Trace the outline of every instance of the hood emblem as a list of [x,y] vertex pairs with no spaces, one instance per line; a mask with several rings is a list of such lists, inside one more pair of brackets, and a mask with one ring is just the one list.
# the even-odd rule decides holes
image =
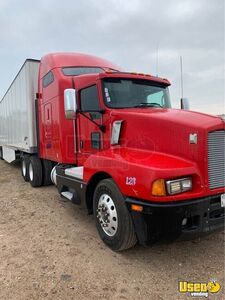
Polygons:
[[192,144],[197,144],[198,141],[198,137],[197,133],[193,133],[195,134],[190,134],[189,137],[189,143]]

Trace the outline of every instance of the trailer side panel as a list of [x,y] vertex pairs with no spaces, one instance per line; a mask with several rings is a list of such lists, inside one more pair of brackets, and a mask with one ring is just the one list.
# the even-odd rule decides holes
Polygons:
[[35,100],[38,89],[38,79],[39,61],[27,59],[4,96],[0,102],[0,146],[11,148],[29,153],[33,153],[37,152],[37,138],[36,127],[35,104]]

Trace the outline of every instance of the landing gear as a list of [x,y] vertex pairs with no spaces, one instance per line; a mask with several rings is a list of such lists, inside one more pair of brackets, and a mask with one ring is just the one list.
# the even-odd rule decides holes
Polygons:
[[112,179],[105,179],[100,182],[96,188],[94,195],[94,202],[93,206],[97,229],[101,238],[106,245],[110,248],[115,251],[121,251],[132,247],[136,244],[137,240],[132,221],[130,214],[126,206],[123,196],[116,185]]

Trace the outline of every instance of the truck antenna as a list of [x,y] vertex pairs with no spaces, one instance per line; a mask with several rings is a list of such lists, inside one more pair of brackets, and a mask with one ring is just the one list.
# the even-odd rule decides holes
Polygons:
[[183,91],[184,93],[183,84],[183,60],[181,55],[180,57],[180,68],[181,82],[181,98],[183,98],[183,93],[184,95]]
[[160,43],[157,43],[156,50],[156,77],[158,77],[158,62],[159,64],[158,59],[159,45],[159,44]]

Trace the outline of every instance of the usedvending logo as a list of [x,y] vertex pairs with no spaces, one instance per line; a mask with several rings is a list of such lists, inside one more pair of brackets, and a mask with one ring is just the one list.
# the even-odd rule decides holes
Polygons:
[[206,297],[206,299],[209,295],[210,294],[215,294],[219,292],[221,288],[220,284],[215,280],[213,280],[207,283],[205,282],[195,282],[179,281],[179,285],[178,288],[179,292],[183,294],[188,293],[193,297]]

